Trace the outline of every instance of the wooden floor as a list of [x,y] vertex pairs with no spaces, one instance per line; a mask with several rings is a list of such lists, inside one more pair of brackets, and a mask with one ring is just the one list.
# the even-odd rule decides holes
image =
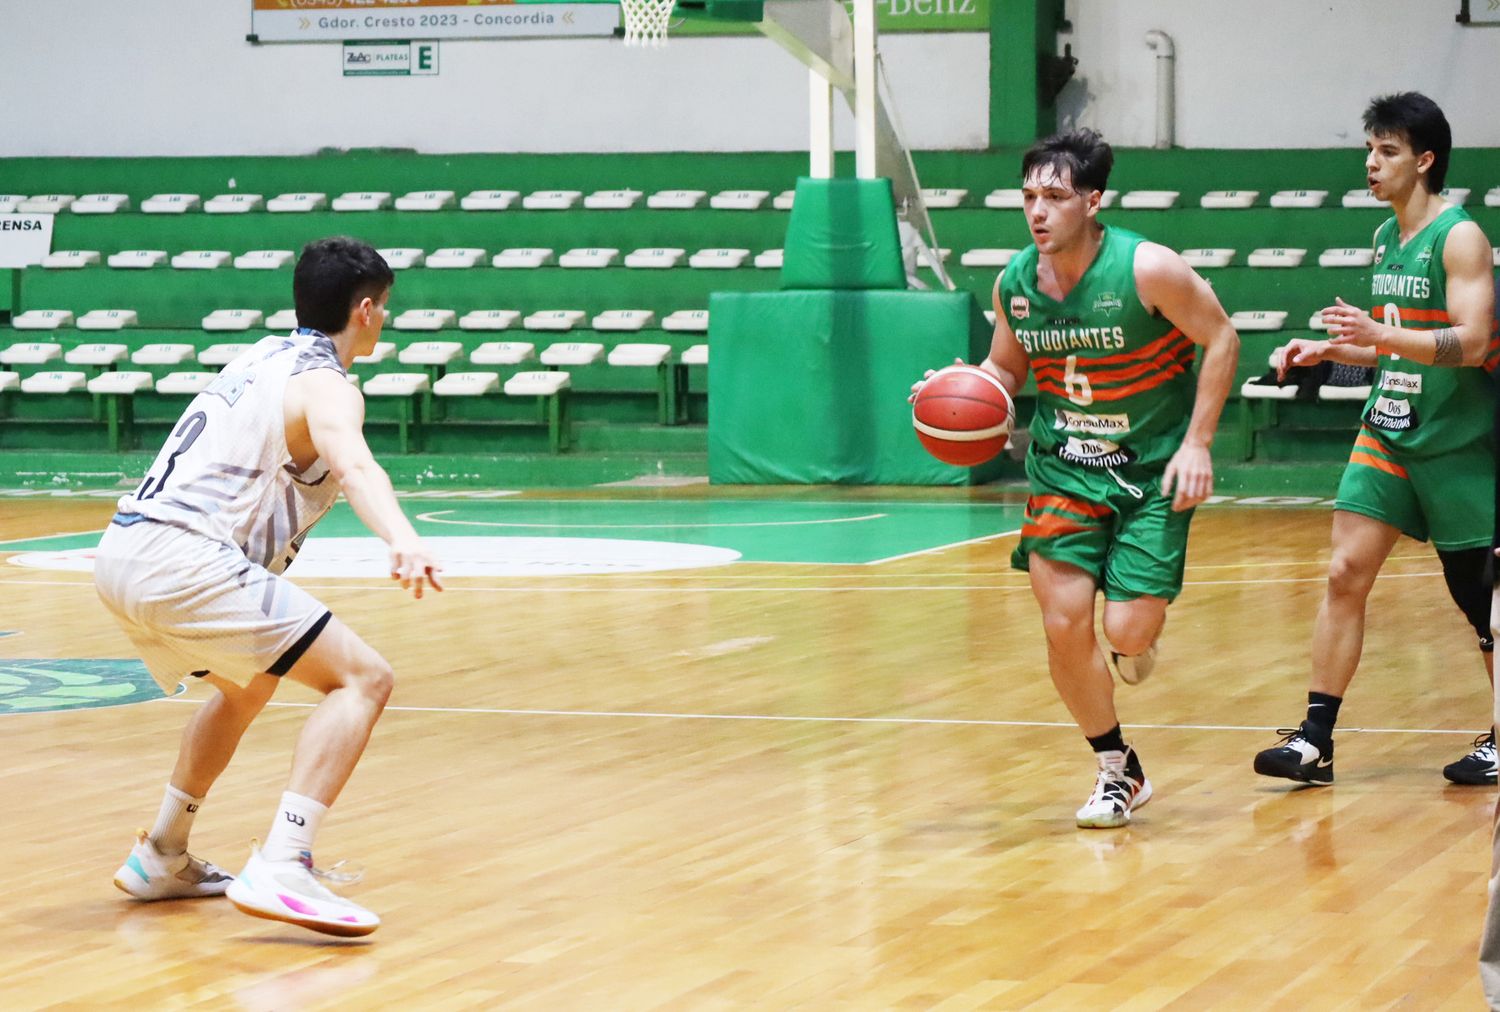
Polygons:
[[[382,583],[302,581],[395,663],[399,684],[367,754],[318,841],[321,863],[347,856],[368,868],[350,894],[384,916],[380,932],[353,944],[245,917],[221,900],[138,905],[110,886],[136,827],[152,820],[183,720],[204,692],[123,707],[0,716],[0,1007],[415,1008],[1480,1009],[1474,958],[1485,896],[1491,790],[1447,787],[1439,772],[1487,721],[1488,699],[1478,655],[1427,548],[1404,540],[1375,591],[1364,665],[1343,712],[1339,746],[1337,786],[1300,792],[1251,773],[1250,757],[1303,712],[1308,638],[1327,556],[1327,511],[1219,506],[1199,511],[1184,595],[1172,609],[1154,680],[1119,693],[1120,710],[1158,792],[1127,831],[1078,831],[1071,816],[1092,787],[1092,757],[1049,686],[1036,608],[1000,537],[874,566],[745,564],[665,574],[457,581],[447,594],[415,603]],[[129,646],[98,604],[87,575],[1,566],[0,659],[130,657]],[[193,850],[237,871],[251,838],[264,833],[311,695],[290,684],[256,725],[198,817]],[[0,500],[0,541],[104,524],[109,502]]]

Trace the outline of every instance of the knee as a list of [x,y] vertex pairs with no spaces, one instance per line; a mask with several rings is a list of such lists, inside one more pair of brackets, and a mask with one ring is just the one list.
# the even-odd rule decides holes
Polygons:
[[345,686],[353,689],[378,707],[384,707],[394,687],[394,673],[388,662],[378,655],[374,655],[361,664],[358,669],[351,672]]
[[1328,593],[1330,597],[1363,600],[1368,594],[1373,584],[1375,573],[1358,560],[1342,553],[1335,553],[1330,563],[1328,575]]
[[1078,643],[1092,633],[1092,616],[1070,611],[1054,609],[1044,613],[1043,618],[1044,630],[1049,644],[1055,647],[1064,647]]
[[1106,613],[1104,620],[1105,635],[1114,650],[1122,655],[1133,656],[1143,653],[1151,647],[1159,630],[1151,623],[1129,616]]

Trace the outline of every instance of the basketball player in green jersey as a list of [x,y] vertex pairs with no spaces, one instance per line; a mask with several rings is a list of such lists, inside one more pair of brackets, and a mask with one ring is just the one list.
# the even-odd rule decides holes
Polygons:
[[[1022,534],[1011,565],[1027,572],[1042,613],[1053,685],[1097,755],[1095,788],[1076,816],[1079,827],[1103,828],[1127,825],[1132,810],[1148,801],[1153,790],[1134,751],[1124,742],[1114,706],[1112,674],[1095,636],[1096,595],[1105,593],[1103,623],[1114,669],[1129,684],[1149,674],[1168,604],[1180,593],[1191,510],[1213,492],[1210,445],[1237,366],[1238,338],[1209,286],[1175,253],[1128,231],[1103,224],[1097,219],[1113,158],[1111,148],[1094,131],[1079,130],[1039,141],[1022,161],[1024,209],[1034,243],[1011,260],[995,286],[996,329],[990,354],[980,367],[994,374],[1013,396],[1033,371],[1038,392],[1025,468],[1031,485]],[[1205,349],[1195,378],[1195,345]]]
[[[1253,769],[1263,774],[1318,786],[1333,783],[1333,731],[1339,708],[1361,657],[1367,597],[1383,564],[1401,534],[1434,542],[1451,596],[1476,631],[1487,671],[1493,681],[1493,638],[1490,627],[1491,588],[1484,574],[1495,521],[1494,386],[1489,372],[1500,359],[1495,337],[1491,246],[1479,227],[1464,211],[1441,198],[1451,147],[1450,125],[1437,105],[1421,94],[1405,93],[1375,99],[1365,112],[1367,181],[1374,196],[1390,202],[1395,215],[1375,231],[1370,310],[1338,300],[1321,313],[1331,336],[1327,341],[1294,340],[1277,352],[1282,369],[1330,360],[1378,369],[1349,461],[1339,485],[1332,528],[1332,553],[1326,595],[1315,621],[1307,718],[1279,744],[1256,755]],[[1443,769],[1449,781],[1466,784],[1496,784],[1494,728],[1467,755]]]

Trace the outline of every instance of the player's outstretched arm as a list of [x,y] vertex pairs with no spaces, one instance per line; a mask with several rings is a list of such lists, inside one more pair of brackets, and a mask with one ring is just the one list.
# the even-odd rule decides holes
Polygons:
[[1399,312],[1388,320],[1377,321],[1367,312],[1340,299],[1322,311],[1323,320],[1328,324],[1332,346],[1364,349],[1373,354],[1383,351],[1429,365],[1457,367],[1482,365],[1488,353],[1494,318],[1492,250],[1477,224],[1466,220],[1455,225],[1449,232],[1444,249],[1443,261],[1447,276],[1446,297],[1450,326],[1417,330],[1400,326]]
[[330,369],[317,369],[294,376],[287,384],[293,418],[299,412],[306,420],[307,432],[316,451],[329,468],[360,520],[389,546],[391,575],[420,599],[426,582],[439,591],[443,590],[439,577],[442,568],[401,511],[388,476],[374,459],[362,434],[364,403],[361,394],[338,373]]
[[1137,289],[1145,306],[1160,313],[1202,349],[1194,407],[1182,445],[1169,463],[1163,477],[1163,494],[1173,494],[1173,510],[1185,510],[1205,500],[1213,492],[1213,474],[1210,450],[1225,401],[1231,389],[1238,362],[1239,338],[1209,285],[1173,251],[1153,243],[1142,243],[1137,249],[1135,267]]

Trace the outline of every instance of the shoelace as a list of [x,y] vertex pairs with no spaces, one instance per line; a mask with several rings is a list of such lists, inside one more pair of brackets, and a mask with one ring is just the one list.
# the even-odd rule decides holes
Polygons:
[[358,863],[352,864],[346,860],[341,860],[324,869],[313,866],[310,855],[301,862],[308,871],[317,879],[339,885],[349,885],[360,881],[364,874],[364,867]]
[[1297,739],[1307,740],[1303,734],[1301,727],[1291,729],[1283,728],[1277,729],[1275,733],[1281,737],[1280,746],[1289,746]]
[[1496,744],[1489,732],[1477,736],[1472,743],[1473,749],[1471,755],[1484,761],[1495,761],[1497,755]]

